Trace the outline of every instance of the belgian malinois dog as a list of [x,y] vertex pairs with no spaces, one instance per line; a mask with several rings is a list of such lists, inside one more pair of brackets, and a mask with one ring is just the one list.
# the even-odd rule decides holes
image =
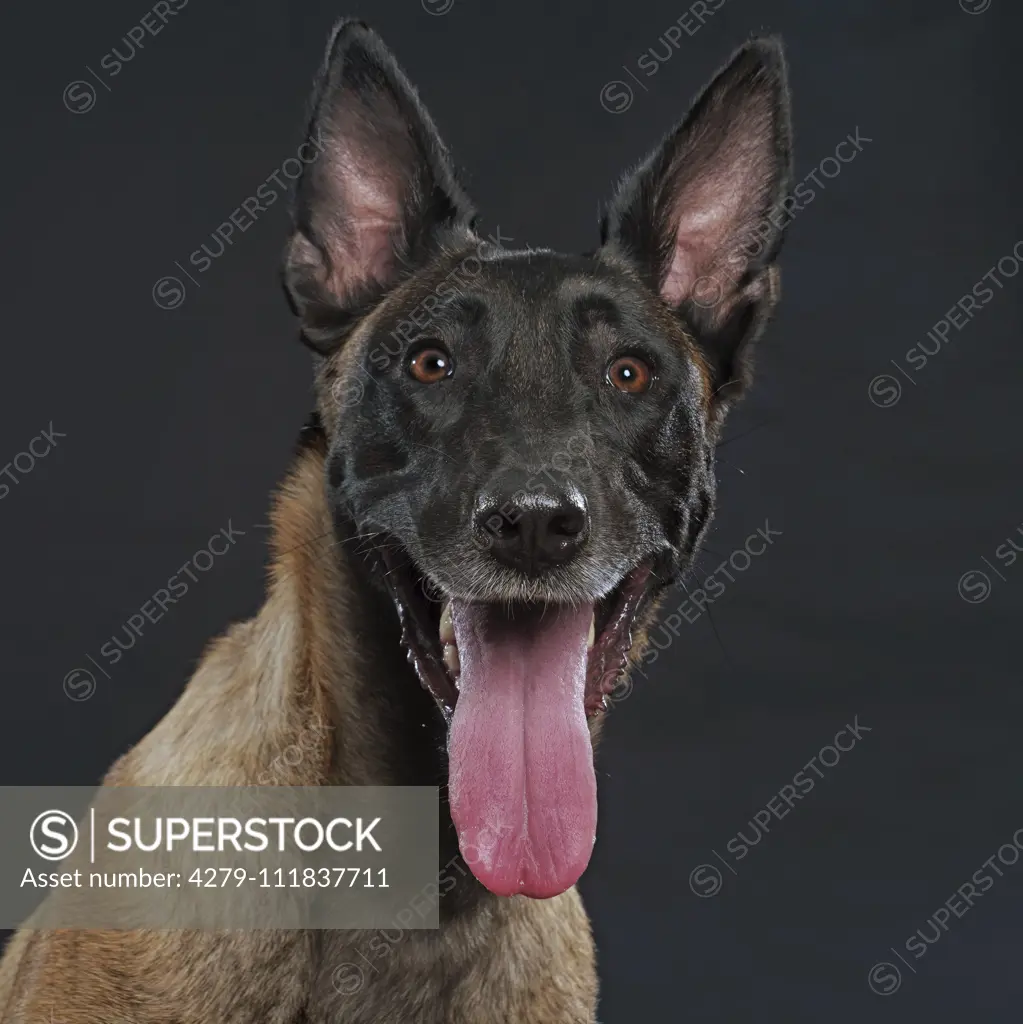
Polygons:
[[790,180],[790,126],[785,66],[777,40],[746,44],[706,88],[683,121],[623,181],[606,209],[599,248],[582,256],[511,250],[476,233],[474,212],[429,115],[380,38],[361,23],[345,20],[334,30],[314,91],[308,132],[318,151],[297,187],[284,284],[316,366],[316,411],[275,503],[272,576],[261,613],[214,642],[176,706],[106,777],[110,785],[439,785],[445,862],[440,931],[405,931],[393,942],[366,931],[31,931],[17,933],[0,968],[0,1011],[4,1024],[327,1024],[593,1024],[598,989],[590,927],[574,885],[590,860],[597,820],[593,743],[614,686],[639,658],[660,597],[693,560],[715,508],[714,452],[726,412],[749,382],[749,351],[777,300],[781,220]]

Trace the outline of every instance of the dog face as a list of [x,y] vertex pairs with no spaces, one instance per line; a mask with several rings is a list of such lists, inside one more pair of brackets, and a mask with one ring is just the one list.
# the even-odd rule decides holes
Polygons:
[[787,192],[790,168],[787,94],[781,49],[771,40],[746,45],[704,91],[689,114],[620,186],[604,220],[600,247],[582,257],[510,248],[475,233],[475,215],[428,115],[380,39],[359,23],[347,22],[335,29],[315,92],[309,134],[319,154],[300,182],[284,278],[306,342],[319,356],[319,412],[330,436],[328,487],[338,531],[365,553],[379,584],[390,587],[413,665],[449,722],[450,808],[467,861],[483,884],[499,894],[555,895],[573,884],[589,859],[595,827],[595,787],[588,725],[626,665],[660,592],[681,576],[707,528],[714,504],[713,451],[725,413],[747,384],[749,348],[775,303],[780,232],[770,217]]

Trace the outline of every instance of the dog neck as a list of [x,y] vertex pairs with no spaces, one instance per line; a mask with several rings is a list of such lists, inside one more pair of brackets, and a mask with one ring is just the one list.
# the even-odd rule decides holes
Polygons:
[[316,766],[316,777],[289,778],[289,783],[364,786],[437,786],[440,791],[440,866],[452,880],[445,910],[463,908],[493,899],[469,873],[460,856],[447,805],[446,724],[432,697],[423,689],[407,659],[394,606],[384,590],[369,580],[349,542],[338,538],[326,494],[326,441],[321,431],[311,429],[279,494],[273,514],[273,559],[268,600],[257,621],[280,655],[273,685],[281,690],[281,703],[308,724],[307,730],[322,738],[317,757],[309,759],[309,767]]

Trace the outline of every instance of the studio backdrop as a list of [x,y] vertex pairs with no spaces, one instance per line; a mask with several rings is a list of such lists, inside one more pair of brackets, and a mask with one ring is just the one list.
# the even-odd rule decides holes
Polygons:
[[[263,595],[269,501],[311,406],[312,369],[277,280],[309,84],[335,17],[362,16],[388,41],[433,114],[482,213],[481,230],[512,246],[587,251],[618,175],[648,151],[732,50],[754,35],[781,34],[790,64],[796,149],[794,202],[788,206],[781,309],[758,348],[755,385],[718,447],[719,515],[685,591],[672,595],[653,640],[657,654],[616,697],[598,754],[600,825],[596,853],[581,885],[599,946],[602,1021],[1017,1021],[1023,989],[1023,774],[1020,769],[1023,510],[1020,311],[1023,304],[1019,46],[1023,9],[1009,0],[863,0],[855,5],[791,0],[488,4],[459,0],[381,0],[350,10],[319,0],[172,0],[156,21],[139,2],[8,4],[3,16],[4,233],[3,380],[0,420],[4,699],[0,723],[0,784],[92,784],[173,705],[209,639],[256,610]],[[174,588],[175,602],[150,615],[154,594]]]

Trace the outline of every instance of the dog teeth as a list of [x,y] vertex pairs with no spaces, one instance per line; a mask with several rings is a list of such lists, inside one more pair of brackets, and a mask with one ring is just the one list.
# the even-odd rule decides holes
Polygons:
[[455,634],[452,617],[450,602],[446,602],[442,610],[439,629],[440,635],[440,640],[442,644],[451,645],[455,643]]
[[444,645],[443,650],[443,660],[446,667],[452,676],[457,679],[460,674],[460,661],[457,647],[449,643]]
[[460,661],[457,647],[450,602],[446,602],[442,610],[439,629],[440,640],[443,645],[442,649],[443,661],[451,677],[457,682],[460,672]]
[[595,627],[595,619],[591,618],[588,637],[588,648],[592,649],[594,647],[596,638]]

